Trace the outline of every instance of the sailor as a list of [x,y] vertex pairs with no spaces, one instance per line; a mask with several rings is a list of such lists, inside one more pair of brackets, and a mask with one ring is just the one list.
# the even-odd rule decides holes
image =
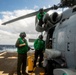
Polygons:
[[[16,44],[18,54],[17,67],[17,75],[21,75],[20,69],[21,70],[22,70],[22,74],[24,75],[28,75],[26,72],[26,66],[27,56],[27,52],[30,48],[28,45],[26,38],[25,40],[26,34],[25,32],[21,32],[19,36],[20,36],[17,40],[15,46]],[[22,65],[22,68],[21,67]]]
[[39,35],[39,38],[35,40],[34,44],[35,52],[34,67],[36,67],[36,63],[39,55],[40,58],[39,59],[39,67],[42,67],[43,55],[43,53],[45,49],[45,43],[43,39],[43,36],[41,35]]
[[39,26],[43,27],[42,26],[43,22],[44,24],[43,20],[43,16],[47,13],[45,12],[44,11],[42,7],[39,11],[39,14],[38,12],[37,17],[39,21]]

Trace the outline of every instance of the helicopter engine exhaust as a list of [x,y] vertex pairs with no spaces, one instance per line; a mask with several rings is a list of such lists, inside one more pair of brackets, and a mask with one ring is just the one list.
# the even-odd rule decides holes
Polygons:
[[61,19],[61,15],[60,15],[56,12],[54,12],[54,14],[53,12],[51,16],[50,14],[51,22],[53,24],[54,24],[58,23]]

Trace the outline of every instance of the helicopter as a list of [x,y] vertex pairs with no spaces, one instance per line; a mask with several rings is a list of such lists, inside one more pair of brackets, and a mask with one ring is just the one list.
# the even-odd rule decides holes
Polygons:
[[[76,3],[76,0],[61,0],[61,2],[57,5],[55,5],[49,8],[43,10],[46,12],[50,11],[48,10],[53,10],[53,9],[57,10],[59,8],[63,8],[68,7],[68,9],[64,11],[60,14],[59,14],[56,12],[55,12],[50,15],[48,14],[44,15],[43,20],[46,20],[47,18],[47,21],[46,26],[42,27],[38,24],[39,20],[38,22],[37,16],[36,16],[35,21],[35,27],[36,31],[41,32],[45,31],[46,36],[45,39],[46,37],[45,43],[46,41],[46,50],[44,50],[48,53],[47,58],[49,54],[50,56],[52,51],[53,52],[52,56],[49,58],[52,59],[56,62],[55,59],[56,61],[55,57],[56,55],[56,57],[62,55],[60,56],[64,57],[67,67],[68,68],[57,68],[53,70],[53,75],[76,75],[76,35],[75,37],[76,33],[76,5],[75,7]],[[26,18],[33,16],[38,15],[36,14],[40,11],[37,11],[32,13],[16,18],[6,22],[2,23],[2,25],[7,25],[5,24],[11,23],[18,20]],[[51,47],[48,51],[47,46],[48,45],[50,38],[51,40],[52,47]],[[50,20],[48,20],[49,16],[50,18]]]

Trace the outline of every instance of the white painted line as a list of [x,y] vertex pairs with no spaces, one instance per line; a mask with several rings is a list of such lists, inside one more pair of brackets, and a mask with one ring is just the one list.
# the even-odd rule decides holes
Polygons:
[[2,52],[1,54],[0,52],[0,56],[6,53],[8,52]]

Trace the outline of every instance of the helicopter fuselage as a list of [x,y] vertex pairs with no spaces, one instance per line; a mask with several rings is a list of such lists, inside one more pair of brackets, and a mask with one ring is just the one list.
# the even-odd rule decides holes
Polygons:
[[[60,71],[60,72],[64,73],[62,72],[67,72],[68,75],[74,74],[75,75],[76,75],[76,72],[73,72],[72,70],[72,72],[68,69],[72,68],[70,69],[76,69],[76,7],[72,7],[74,8],[70,8],[65,11],[61,14],[62,16],[62,17],[58,23],[52,25],[56,26],[55,27],[55,29],[54,29],[52,34],[51,34],[52,28],[50,24],[50,28],[47,29],[46,33],[47,37],[46,40],[50,40],[50,37],[52,40],[52,49],[53,49],[57,50],[61,52],[61,56],[64,57],[67,64],[67,69],[69,70],[63,69],[57,69],[54,71],[54,75],[63,75],[59,73],[60,74],[55,74]],[[52,37],[49,36],[49,34],[52,35]],[[48,53],[50,53],[49,51]]]
[[64,58],[65,56],[68,67],[75,68],[76,68],[76,18],[75,20],[76,16],[76,15],[71,16],[69,19],[68,19],[61,23],[58,23],[54,31],[53,36],[53,41],[52,45],[54,49],[61,51]]

